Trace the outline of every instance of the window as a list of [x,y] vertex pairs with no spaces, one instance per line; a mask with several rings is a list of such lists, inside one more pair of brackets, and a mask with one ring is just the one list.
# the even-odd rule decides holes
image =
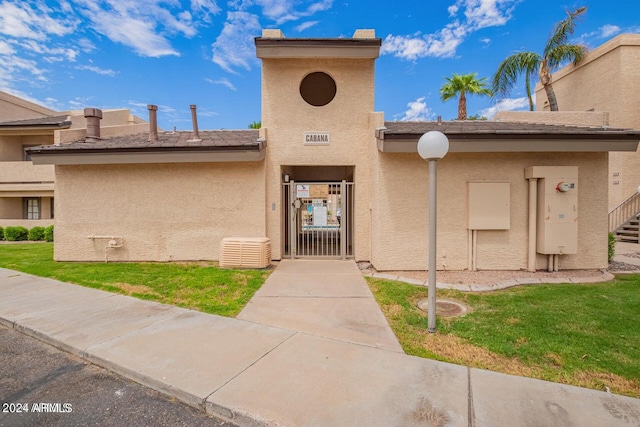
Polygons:
[[24,198],[24,210],[26,219],[40,219],[40,210],[41,202],[40,198]]
[[330,103],[334,99],[337,90],[335,80],[330,76],[323,72],[313,72],[304,77],[300,85],[300,93],[303,99],[309,104],[313,106],[324,106]]

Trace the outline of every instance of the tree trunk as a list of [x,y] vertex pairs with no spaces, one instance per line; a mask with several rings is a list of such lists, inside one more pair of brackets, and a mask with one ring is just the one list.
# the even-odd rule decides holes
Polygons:
[[544,85],[544,88],[546,93],[550,108],[550,111],[559,111],[557,100],[552,84],[548,84]]
[[466,120],[467,116],[467,114],[466,95],[464,91],[460,91],[460,96],[458,110],[458,115],[457,120]]
[[542,61],[539,73],[540,82],[543,86],[545,90],[551,111],[559,111],[557,100],[555,93],[552,86],[552,78],[550,70],[547,65],[546,59]]

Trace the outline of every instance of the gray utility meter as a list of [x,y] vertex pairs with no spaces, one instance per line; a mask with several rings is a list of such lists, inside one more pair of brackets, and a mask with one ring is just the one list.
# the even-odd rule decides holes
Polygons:
[[525,179],[538,178],[537,185],[537,252],[541,254],[576,254],[578,238],[578,166],[534,166],[525,169]]

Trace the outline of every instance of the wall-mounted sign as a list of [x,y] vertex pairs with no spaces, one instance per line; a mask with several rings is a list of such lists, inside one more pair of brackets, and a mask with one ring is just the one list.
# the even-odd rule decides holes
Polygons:
[[327,184],[323,184],[325,185],[310,185],[309,193],[311,198],[316,198],[320,199],[327,198],[329,193],[329,189]]
[[304,145],[330,145],[330,136],[329,132],[305,132],[303,141]]
[[310,186],[306,184],[296,184],[296,197],[299,198],[309,198],[309,188]]

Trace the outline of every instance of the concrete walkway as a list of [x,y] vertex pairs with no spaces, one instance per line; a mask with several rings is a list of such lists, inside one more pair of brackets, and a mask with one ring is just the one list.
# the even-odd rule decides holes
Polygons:
[[263,324],[302,332],[317,336],[399,352],[403,351],[356,264],[350,261],[282,260],[260,289],[254,296],[237,318]]
[[[377,347],[378,343],[355,343],[352,336],[317,336],[312,333],[328,334],[326,327],[317,330],[293,323],[289,328],[276,327],[245,320],[224,318],[37,277],[0,268],[0,323],[21,331],[214,414],[223,416],[242,426],[432,426],[640,426],[640,400],[598,391],[502,374],[409,356],[397,351]],[[340,273],[332,271],[333,264],[326,264],[313,278],[289,280],[290,284],[315,289],[317,280],[333,287]],[[271,292],[283,295],[293,291],[282,289],[275,279],[256,301],[269,297]],[[295,278],[284,262],[280,276],[282,280]],[[357,304],[369,296],[354,296],[356,285],[347,300]],[[345,303],[335,292],[330,302]],[[338,316],[330,317],[330,324],[339,325]],[[291,313],[281,317],[292,319]]]

